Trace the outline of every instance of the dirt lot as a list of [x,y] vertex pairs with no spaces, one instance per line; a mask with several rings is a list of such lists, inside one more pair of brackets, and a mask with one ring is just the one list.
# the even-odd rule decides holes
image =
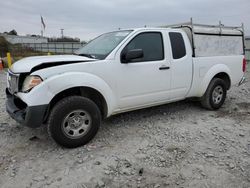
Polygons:
[[[74,187],[79,188],[102,187],[215,187],[235,188],[240,187],[250,187],[250,81],[239,87],[235,87],[230,90],[224,107],[217,111],[208,111],[201,108],[198,103],[187,101],[180,102],[118,115],[105,120],[96,138],[86,146],[75,149],[65,149],[60,147],[48,138],[45,128],[33,129],[23,127],[8,117],[5,111],[5,73],[1,70],[0,78],[0,187],[6,188],[39,187]],[[250,74],[248,73],[248,80],[250,80]]]

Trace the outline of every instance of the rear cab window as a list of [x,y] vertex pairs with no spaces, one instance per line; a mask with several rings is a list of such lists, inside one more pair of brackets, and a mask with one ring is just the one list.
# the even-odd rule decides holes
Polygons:
[[172,50],[172,55],[173,59],[179,59],[185,56],[186,56],[186,49],[184,40],[182,34],[178,32],[169,32],[169,36]]

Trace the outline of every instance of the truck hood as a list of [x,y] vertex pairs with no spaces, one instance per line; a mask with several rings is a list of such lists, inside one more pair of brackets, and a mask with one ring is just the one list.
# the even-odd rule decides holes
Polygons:
[[86,57],[75,55],[52,55],[50,56],[37,56],[24,58],[16,62],[11,66],[10,70],[14,73],[21,73],[33,71],[31,70],[35,68],[38,69],[43,68],[60,65],[65,64],[76,63],[93,61],[97,60]]

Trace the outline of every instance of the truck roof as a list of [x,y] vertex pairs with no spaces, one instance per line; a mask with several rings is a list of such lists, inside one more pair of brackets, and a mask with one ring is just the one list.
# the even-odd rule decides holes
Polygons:
[[171,28],[157,27],[140,27],[138,28],[134,28],[120,29],[120,31],[132,30],[135,31],[144,31],[159,30],[174,30],[172,29],[177,30],[183,31],[181,30],[183,29],[177,28]]

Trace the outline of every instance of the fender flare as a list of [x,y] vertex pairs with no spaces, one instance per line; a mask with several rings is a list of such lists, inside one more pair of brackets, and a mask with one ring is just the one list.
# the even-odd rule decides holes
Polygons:
[[211,81],[214,77],[215,76],[220,73],[226,73],[229,77],[231,81],[230,74],[231,76],[231,72],[229,68],[224,64],[217,64],[215,65],[211,68],[209,70],[205,75],[201,83],[200,87],[199,96],[203,96],[207,89],[207,88]]

